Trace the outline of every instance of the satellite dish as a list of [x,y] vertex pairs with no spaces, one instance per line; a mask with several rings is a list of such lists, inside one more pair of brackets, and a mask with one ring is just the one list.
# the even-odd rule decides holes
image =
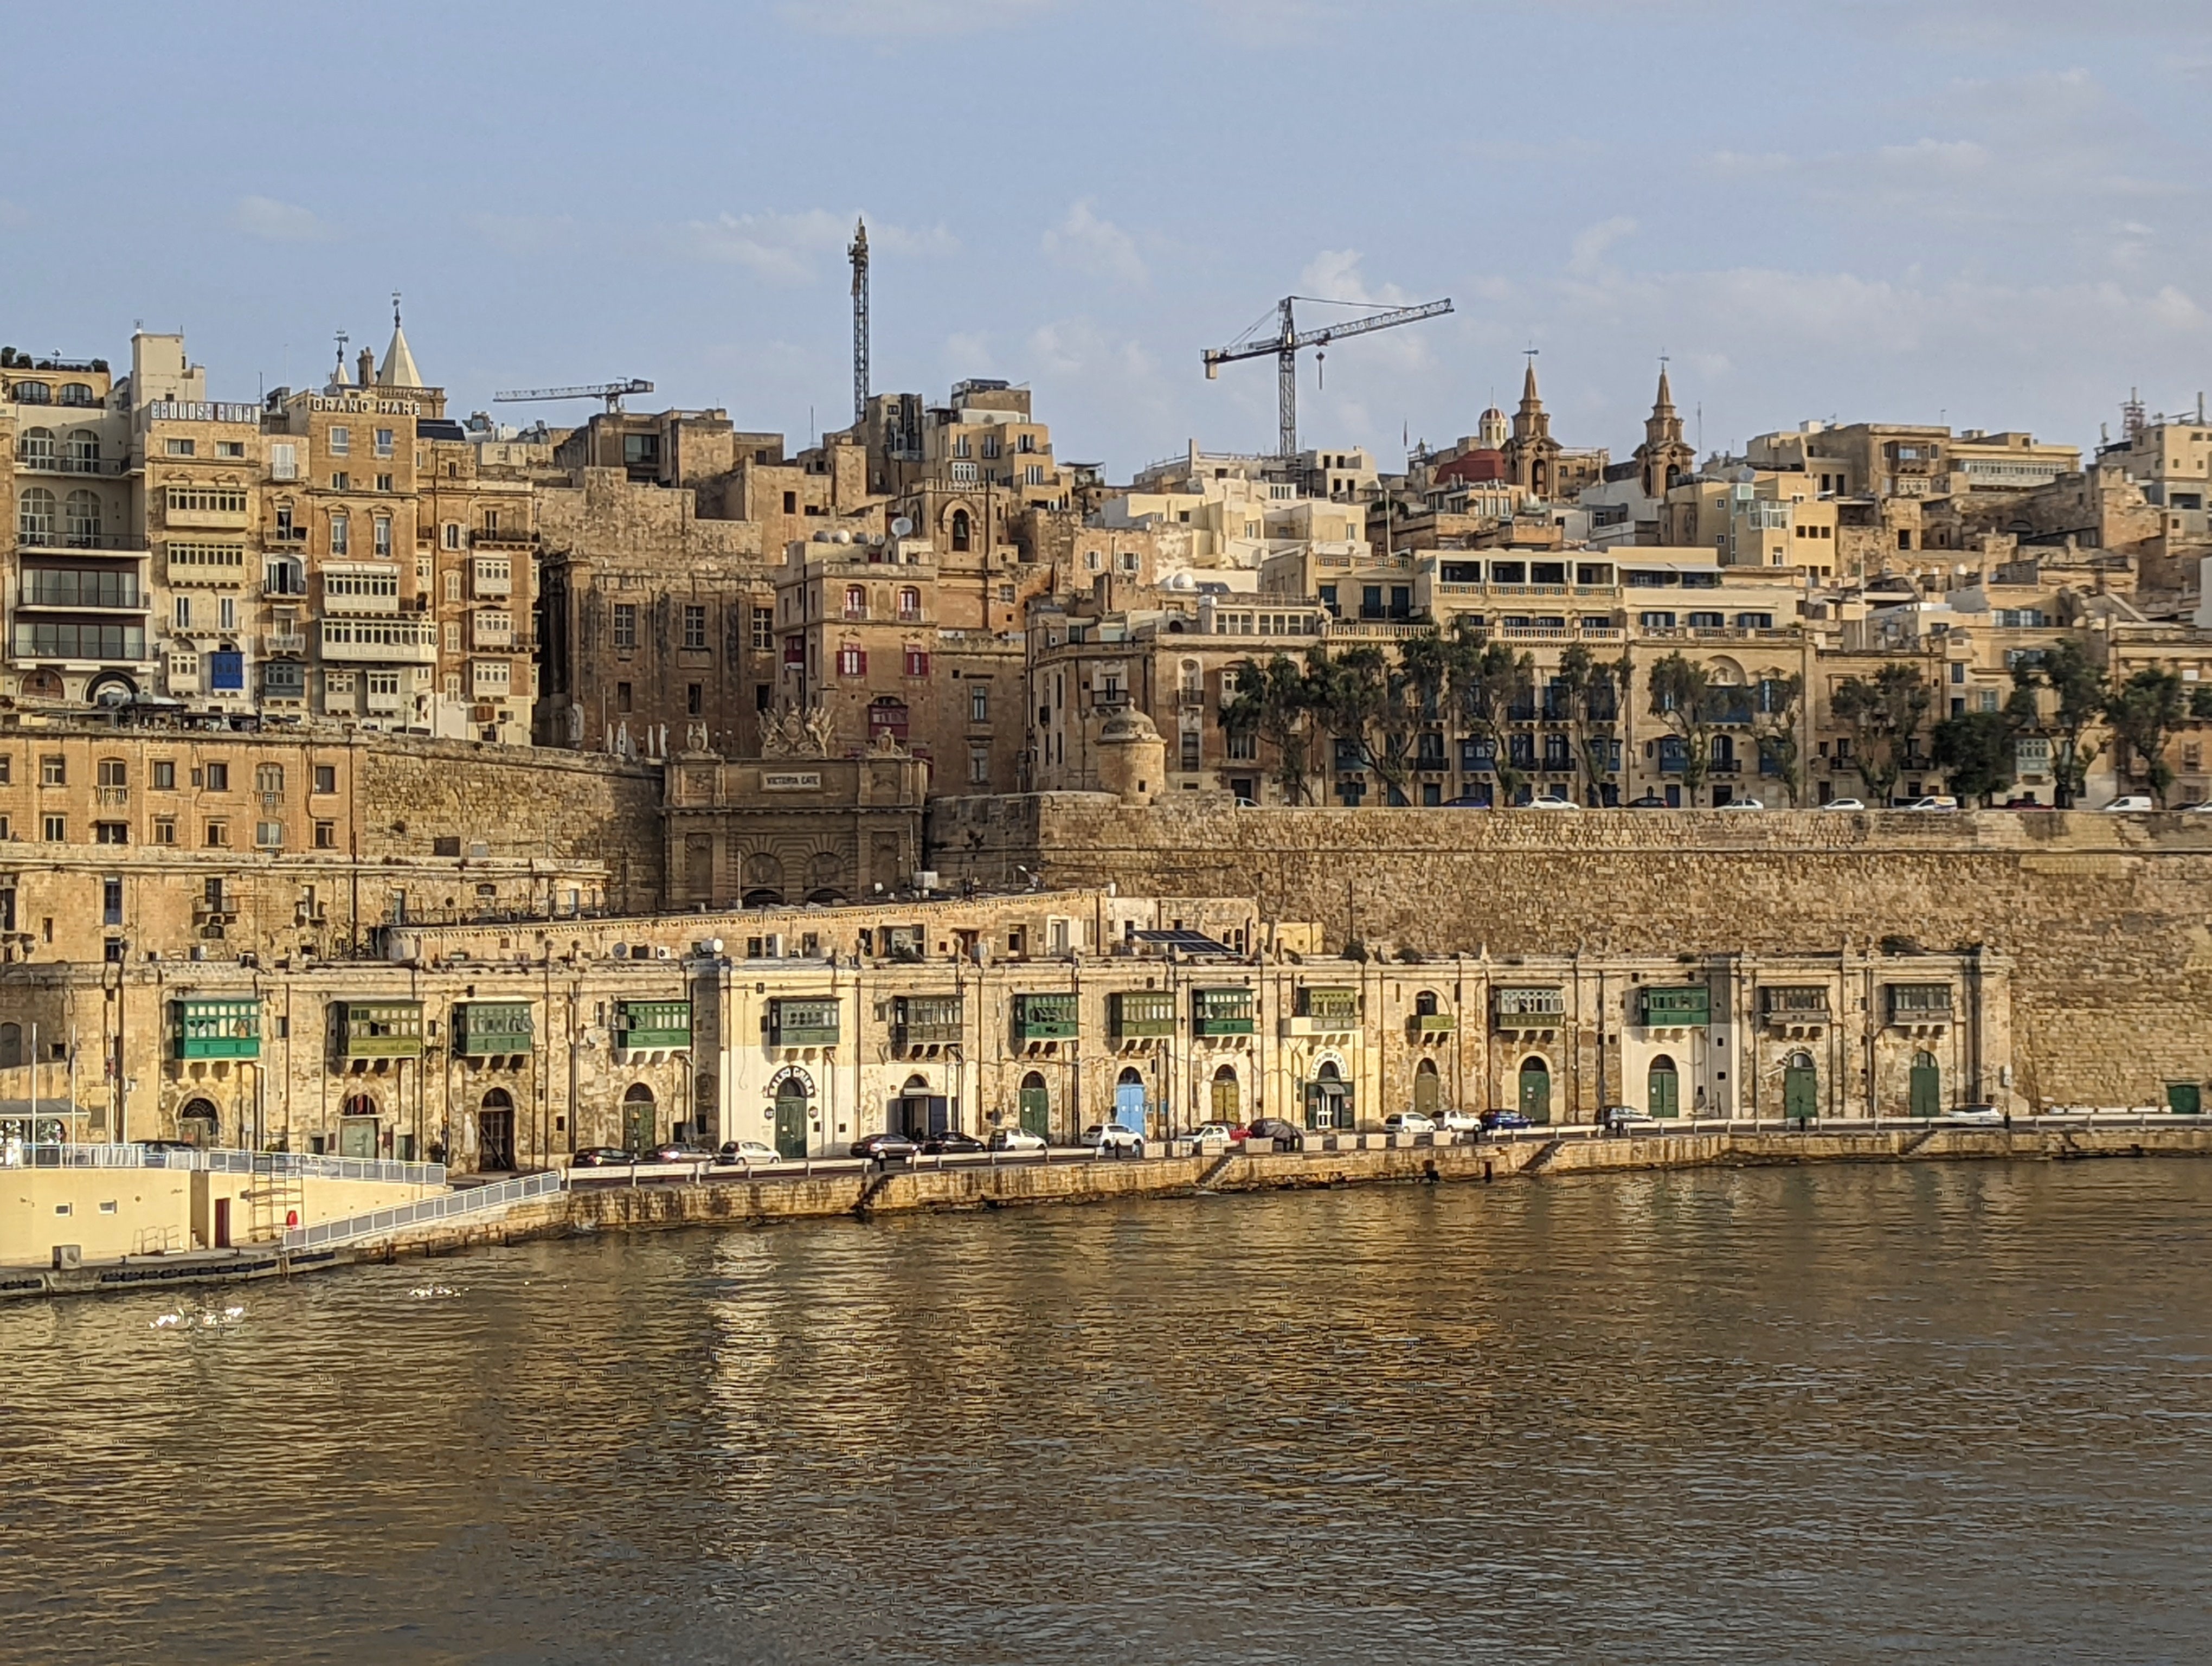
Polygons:
[[894,520],[890,529],[893,537],[902,538],[911,536],[914,531],[914,524],[910,519],[902,516]]

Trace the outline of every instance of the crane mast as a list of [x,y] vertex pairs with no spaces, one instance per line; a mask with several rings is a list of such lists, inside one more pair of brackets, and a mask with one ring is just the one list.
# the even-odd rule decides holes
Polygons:
[[848,251],[852,267],[854,398],[855,427],[865,423],[870,389],[869,252],[864,219],[856,222],[856,234]]
[[1201,357],[1208,379],[1216,379],[1220,365],[1273,354],[1277,357],[1279,382],[1279,456],[1286,461],[1298,455],[1297,412],[1297,353],[1309,347],[1323,349],[1334,340],[1414,322],[1450,313],[1454,307],[1449,298],[1411,307],[1377,310],[1366,317],[1301,332],[1297,326],[1293,303],[1301,300],[1322,305],[1352,305],[1291,295],[1278,301],[1278,328],[1273,340],[1246,341],[1202,351]]

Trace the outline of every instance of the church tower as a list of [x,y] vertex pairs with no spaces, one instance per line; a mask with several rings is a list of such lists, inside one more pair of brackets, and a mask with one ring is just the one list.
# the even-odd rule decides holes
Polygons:
[[1685,442],[1681,420],[1673,403],[1668,373],[1662,362],[1654,408],[1645,424],[1645,441],[1635,451],[1642,493],[1650,499],[1662,499],[1668,489],[1694,471],[1694,451]]
[[1550,498],[1556,488],[1559,443],[1550,435],[1548,417],[1539,394],[1532,351],[1525,374],[1523,392],[1504,451],[1507,477],[1526,494],[1539,498]]

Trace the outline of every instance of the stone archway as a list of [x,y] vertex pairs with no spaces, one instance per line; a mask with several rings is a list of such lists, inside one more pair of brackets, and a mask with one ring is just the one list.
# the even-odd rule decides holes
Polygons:
[[623,1104],[623,1134],[627,1148],[643,1159],[659,1142],[659,1124],[657,1102],[652,1087],[645,1082],[635,1082],[625,1091]]
[[1550,1123],[1552,1081],[1549,1062],[1540,1055],[1529,1055],[1522,1061],[1517,1076],[1517,1109],[1534,1125],[1542,1126]]
[[511,1171],[515,1168],[514,1110],[512,1097],[504,1087],[493,1087],[483,1096],[477,1114],[477,1168],[481,1171],[501,1170]]
[[1241,1084],[1235,1066],[1223,1063],[1215,1072],[1210,1085],[1209,1120],[1234,1128],[1242,1122],[1242,1100]]
[[219,1143],[220,1115],[216,1105],[208,1097],[198,1097],[185,1102],[178,1113],[179,1137],[186,1143],[198,1147],[214,1147]]

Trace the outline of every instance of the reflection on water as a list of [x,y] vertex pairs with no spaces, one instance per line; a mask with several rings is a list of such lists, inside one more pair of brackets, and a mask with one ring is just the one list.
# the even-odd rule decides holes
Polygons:
[[2211,1657],[2212,1277],[2204,1256],[2212,1164],[2150,1162],[1727,1171],[1241,1198],[580,1241],[333,1274],[198,1304],[167,1294],[0,1310],[1,1657],[21,1660],[1215,1662],[2201,1661]]

